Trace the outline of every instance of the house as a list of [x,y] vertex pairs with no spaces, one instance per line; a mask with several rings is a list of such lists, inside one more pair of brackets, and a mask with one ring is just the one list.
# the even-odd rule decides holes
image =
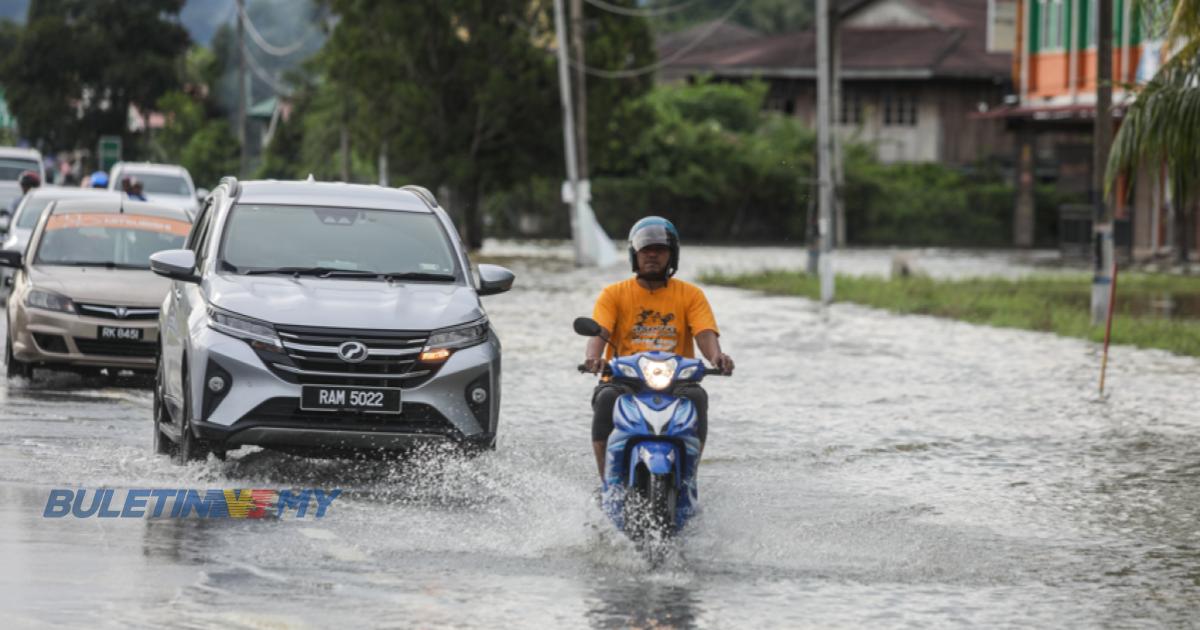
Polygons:
[[[1097,0],[1018,0],[1013,79],[1018,102],[987,114],[1005,119],[1018,141],[1018,189],[1014,238],[1017,245],[1031,245],[1034,217],[1033,187],[1038,179],[1046,179],[1046,171],[1060,190],[1077,191],[1094,200],[1097,194],[1094,183],[1093,144],[1097,80]],[[1119,181],[1118,197],[1113,206],[1118,249],[1137,260],[1164,254],[1180,235],[1161,169],[1146,168],[1132,181]],[[1106,0],[1113,3],[1113,121],[1118,128],[1125,109],[1136,95],[1125,87],[1146,83],[1156,72],[1162,56],[1162,43],[1146,36],[1146,29],[1135,0]],[[1085,243],[1090,239],[1090,227],[1077,231]],[[1196,234],[1187,234],[1188,241],[1195,243]]]
[[[878,157],[885,162],[938,162],[965,166],[990,157],[1012,158],[1012,144],[1003,119],[975,117],[971,114],[1001,106],[1011,87],[1014,0],[844,0],[836,5],[840,24],[837,50],[841,82],[835,105],[839,137],[876,145]],[[774,36],[750,38],[715,47],[698,47],[683,54],[659,55],[666,60],[663,76],[696,78],[707,76],[724,81],[760,79],[770,84],[767,107],[811,121],[815,120],[816,88],[816,34],[811,30]]]

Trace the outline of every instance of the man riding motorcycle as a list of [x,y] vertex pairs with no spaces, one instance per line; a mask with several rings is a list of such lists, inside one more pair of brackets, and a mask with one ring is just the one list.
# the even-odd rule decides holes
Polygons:
[[[734,361],[721,351],[716,321],[703,291],[697,286],[673,278],[679,263],[680,238],[672,222],[652,215],[636,222],[629,233],[629,257],[635,277],[607,286],[596,301],[592,317],[603,329],[601,336],[590,338],[587,344],[584,364],[591,373],[599,373],[616,348],[619,356],[657,350],[694,358],[693,339],[706,359],[725,374],[732,374]],[[626,390],[624,385],[605,381],[597,386],[593,395],[593,415],[592,438],[595,457],[602,482],[605,476],[604,465],[608,437],[613,429],[614,404]],[[697,409],[699,438],[703,449],[707,431],[707,393],[698,383],[677,388],[677,396],[691,400]]]

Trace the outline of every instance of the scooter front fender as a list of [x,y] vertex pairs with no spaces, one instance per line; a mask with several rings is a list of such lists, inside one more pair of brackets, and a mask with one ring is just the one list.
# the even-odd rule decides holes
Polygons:
[[634,471],[639,464],[643,464],[651,475],[662,475],[676,473],[676,480],[680,479],[679,472],[680,459],[675,445],[668,442],[655,441],[651,440],[636,444],[631,451],[629,461],[629,473],[627,477],[627,483],[632,483],[636,478]]

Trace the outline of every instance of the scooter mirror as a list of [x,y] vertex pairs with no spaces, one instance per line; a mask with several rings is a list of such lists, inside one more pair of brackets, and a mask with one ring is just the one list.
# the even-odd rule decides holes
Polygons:
[[581,317],[575,319],[573,323],[574,331],[581,336],[595,337],[601,335],[602,329],[597,322],[590,318]]

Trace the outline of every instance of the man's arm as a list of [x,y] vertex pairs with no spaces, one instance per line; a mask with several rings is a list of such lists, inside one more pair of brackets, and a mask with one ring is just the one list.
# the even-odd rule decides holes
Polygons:
[[602,327],[601,336],[593,337],[588,340],[585,353],[585,365],[588,371],[594,374],[598,373],[603,369],[604,361],[602,357],[606,343],[606,339],[610,338],[610,332]]
[[734,367],[734,363],[732,358],[722,352],[719,341],[719,337],[715,331],[711,330],[703,330],[696,334],[695,340],[705,358],[725,374],[732,374]]

